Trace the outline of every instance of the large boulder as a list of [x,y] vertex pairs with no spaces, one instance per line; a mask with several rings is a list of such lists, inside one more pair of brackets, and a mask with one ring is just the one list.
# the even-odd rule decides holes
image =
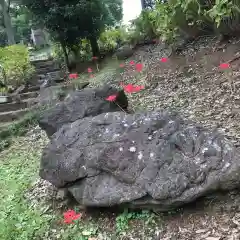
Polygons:
[[112,206],[118,204],[128,203],[132,206],[151,207],[156,207],[160,210],[167,210],[192,201],[213,191],[222,190],[229,190],[240,186],[240,157],[239,150],[235,149],[233,145],[218,132],[206,130],[202,127],[181,119],[177,114],[161,111],[128,115],[123,112],[106,113],[76,121],[71,124],[63,126],[58,132],[54,134],[48,146],[44,149],[41,161],[40,176],[60,188],[67,188],[78,202],[85,206]]
[[[102,88],[98,88],[94,89],[88,88],[70,93],[68,97],[64,101],[57,104],[43,113],[39,120],[39,126],[46,132],[49,137],[53,134],[65,124],[71,123],[79,119],[90,116],[94,116],[98,115],[102,113],[109,112],[121,111],[127,109],[128,103],[127,98],[123,90],[119,90],[110,86],[105,86]],[[116,102],[110,102],[105,99],[111,95],[117,94]]]

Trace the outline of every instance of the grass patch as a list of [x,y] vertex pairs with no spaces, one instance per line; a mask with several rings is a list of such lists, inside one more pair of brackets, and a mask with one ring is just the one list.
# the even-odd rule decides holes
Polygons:
[[40,237],[45,233],[48,228],[50,219],[52,221],[52,216],[44,215],[46,216],[41,216],[40,212],[29,208],[23,196],[26,190],[37,176],[38,172],[39,159],[41,152],[41,148],[36,148],[32,145],[31,147],[27,142],[21,142],[21,137],[12,148],[4,152],[0,156],[1,160],[0,171],[0,192],[1,196],[0,203],[0,239],[7,240],[16,240],[41,239]]
[[129,221],[134,220],[143,220],[147,225],[156,223],[155,222],[155,219],[154,221],[155,216],[154,214],[147,210],[144,210],[141,212],[128,211],[128,209],[125,209],[123,213],[119,214],[116,218],[116,232],[120,234],[120,233],[126,231],[128,228],[129,230]]

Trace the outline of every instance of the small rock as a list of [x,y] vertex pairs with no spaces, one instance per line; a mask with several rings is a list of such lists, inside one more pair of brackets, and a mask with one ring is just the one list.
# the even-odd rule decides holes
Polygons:
[[204,240],[220,240],[220,237],[208,237]]
[[208,231],[207,229],[198,229],[200,230],[196,230],[196,234],[204,233]]
[[56,200],[62,200],[66,199],[66,198],[68,194],[68,190],[66,189],[59,189],[56,196]]

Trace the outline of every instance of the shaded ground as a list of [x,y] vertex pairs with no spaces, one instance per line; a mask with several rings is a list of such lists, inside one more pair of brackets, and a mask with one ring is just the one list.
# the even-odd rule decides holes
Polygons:
[[[75,205],[76,210],[82,212],[83,216],[79,223],[72,225],[62,224],[62,213],[66,208],[67,201],[55,194],[55,189],[45,181],[37,179],[39,160],[42,148],[48,141],[44,133],[37,128],[31,131],[27,136],[16,139],[15,143],[11,148],[0,154],[3,163],[0,168],[0,182],[1,188],[0,192],[3,197],[0,201],[0,231],[0,239],[59,239],[106,240],[110,239],[159,240],[234,240],[240,239],[240,195],[237,190],[229,193],[214,194],[184,208],[163,214],[147,212],[129,212],[113,209],[109,211],[103,210],[81,210]],[[218,45],[215,38],[200,38],[194,43],[187,46],[180,56],[171,56],[165,64],[159,59],[169,55],[169,51],[165,49],[160,44],[141,48],[137,51],[132,59],[143,62],[145,68],[143,73],[137,75],[131,66],[127,65],[124,72],[116,71],[116,67],[120,62],[113,62],[91,79],[91,86],[97,86],[107,82],[113,82],[117,84],[121,81],[143,85],[147,88],[140,93],[129,95],[131,106],[134,111],[147,109],[166,108],[176,109],[184,116],[197,121],[210,128],[219,127],[238,147],[240,142],[240,87],[239,68],[240,60],[232,61],[230,70],[219,70],[219,64],[233,59],[238,52],[240,44],[237,40],[222,46]],[[235,91],[232,95],[229,83],[231,79],[234,79]],[[37,181],[31,184],[35,178]]]

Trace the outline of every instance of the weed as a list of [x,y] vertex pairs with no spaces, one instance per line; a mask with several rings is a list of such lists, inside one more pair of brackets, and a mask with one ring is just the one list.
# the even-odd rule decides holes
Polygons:
[[116,232],[119,233],[126,231],[129,227],[129,221],[132,220],[144,220],[145,224],[154,224],[155,222],[154,218],[155,216],[156,215],[147,210],[143,210],[140,212],[129,212],[128,209],[125,209],[123,213],[122,213],[116,217]]
[[32,181],[37,175],[38,163],[38,159],[41,153],[41,148],[37,149],[33,147],[29,147],[24,144],[19,143],[16,148],[1,156],[2,160],[0,170],[0,192],[1,196],[0,203],[0,239],[9,240],[18,240],[39,239],[39,237],[43,235],[48,228],[49,222],[53,217],[46,215],[43,218],[39,212],[29,208],[23,196],[24,192],[28,187]]

